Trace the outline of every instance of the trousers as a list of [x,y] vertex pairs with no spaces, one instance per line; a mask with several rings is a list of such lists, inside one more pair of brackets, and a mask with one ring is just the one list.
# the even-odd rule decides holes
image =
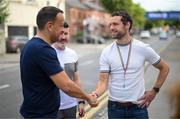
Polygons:
[[111,101],[109,99],[108,104],[108,119],[125,119],[129,118],[138,119],[149,119],[148,114],[147,107],[142,108],[140,107],[137,106],[139,105],[130,103],[125,104],[117,102]]

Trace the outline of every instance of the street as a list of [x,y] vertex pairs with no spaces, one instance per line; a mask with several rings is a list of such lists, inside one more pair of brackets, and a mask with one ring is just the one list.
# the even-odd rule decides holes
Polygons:
[[[16,58],[14,64],[7,67],[5,67],[3,61],[0,60],[0,68],[1,66],[0,73],[0,118],[18,118],[19,116],[19,108],[22,102],[22,94],[20,78],[20,74],[18,60],[19,54],[16,54]],[[85,91],[90,93],[95,87],[96,83],[98,79],[98,71],[99,73],[98,63],[99,57],[103,47],[105,47],[105,44],[100,45],[96,44],[71,44],[69,47],[73,48],[78,54],[79,56],[79,69],[82,85],[82,87]],[[158,95],[155,102],[152,103],[152,106],[149,107],[150,113],[150,117],[155,118],[168,118],[169,114],[168,99],[164,97],[164,93],[165,93],[163,89],[167,86],[165,85],[162,90]],[[157,36],[153,36],[152,38],[147,40],[143,40],[143,42],[149,43],[158,53],[160,53],[166,49],[166,48],[175,38],[176,37],[172,36],[167,40],[159,40]],[[152,69],[151,65],[146,71],[145,76],[147,89],[151,88],[153,85],[153,83],[157,73],[157,70],[152,70]],[[106,112],[107,108],[104,108],[104,110],[101,110],[100,113],[95,115],[94,118],[103,118],[108,116],[101,116]],[[162,53],[162,57],[165,57],[166,53]],[[177,74],[173,74],[170,74],[169,78]],[[176,70],[178,67],[174,66],[175,67],[175,71],[179,71],[177,70]],[[167,62],[170,63],[171,66],[171,62]],[[8,65],[8,63],[5,64]],[[1,67],[3,66],[4,68]],[[166,103],[168,104],[163,104]]]

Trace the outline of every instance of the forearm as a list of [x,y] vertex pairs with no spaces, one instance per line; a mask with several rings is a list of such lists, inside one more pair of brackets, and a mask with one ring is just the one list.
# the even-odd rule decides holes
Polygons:
[[61,72],[52,76],[51,77],[51,78],[57,87],[63,91],[67,94],[73,97],[80,98],[86,100],[90,99],[89,98],[89,95],[88,95],[81,90],[80,87],[71,80],[69,78],[64,71],[62,72]]
[[160,71],[158,75],[157,79],[155,83],[155,87],[156,87],[160,88],[163,84],[166,79],[169,72],[169,68],[165,69],[160,70]]
[[155,83],[155,87],[156,87],[160,88],[163,84],[166,79],[169,72],[169,66],[163,61],[161,61],[159,65],[155,66],[159,69],[159,73],[157,79]]
[[96,90],[95,91],[99,96],[103,94],[106,90],[107,89],[107,85],[100,81],[99,81],[96,86]]
[[78,71],[74,73],[74,79],[73,79],[76,84],[80,87],[81,87],[81,83],[79,73]]
[[100,73],[100,78],[96,86],[96,90],[93,92],[95,92],[100,96],[101,95],[106,91],[108,83],[109,78],[109,74],[107,73]]
[[[74,81],[81,89],[81,84],[79,72],[78,71],[74,72],[73,82]],[[82,99],[77,98],[78,101],[82,101]]]
[[64,90],[64,92],[73,97],[74,97],[86,100],[88,99],[88,95],[81,90],[80,86],[75,83],[74,82],[70,80],[70,81],[67,85],[67,87],[70,87],[65,89],[67,90]]

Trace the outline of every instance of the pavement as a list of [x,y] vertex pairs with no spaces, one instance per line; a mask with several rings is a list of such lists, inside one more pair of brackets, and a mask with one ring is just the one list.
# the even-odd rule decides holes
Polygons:
[[19,65],[19,63],[20,55],[15,53],[16,54],[12,53],[6,53],[8,54],[0,55],[0,71],[5,70],[8,68],[9,68]]

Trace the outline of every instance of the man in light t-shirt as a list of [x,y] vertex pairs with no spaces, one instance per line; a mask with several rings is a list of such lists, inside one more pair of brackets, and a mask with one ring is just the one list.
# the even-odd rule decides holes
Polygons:
[[[80,78],[78,70],[78,57],[75,51],[67,47],[66,46],[69,41],[69,26],[65,21],[63,31],[62,29],[60,37],[61,36],[57,42],[53,44],[52,48],[53,47],[56,50],[57,56],[61,66],[65,71],[66,73],[69,77],[72,80],[78,85],[80,86]],[[61,102],[60,100],[60,105],[58,113],[58,119],[75,119],[76,117],[77,103],[77,99],[69,96],[66,94],[61,90],[60,91],[60,96]],[[84,106],[85,102],[83,100],[79,100],[78,103],[79,104],[78,107],[79,114],[82,118],[83,117],[85,113]]]
[[[132,25],[132,20],[128,13],[124,11],[120,11],[112,14],[109,23],[109,27],[112,37],[116,40],[104,49],[101,55],[99,63],[100,63],[100,78],[97,84],[96,89],[93,93],[97,97],[101,95],[108,87],[109,91],[108,112],[108,119],[115,118],[141,118],[145,119],[149,118],[147,108],[152,101],[153,100],[166,79],[169,71],[169,68],[165,61],[163,61],[157,53],[147,44],[135,39],[130,36],[130,32]],[[151,90],[145,92],[144,73],[144,67],[146,60],[159,70],[159,73],[155,83]]]

